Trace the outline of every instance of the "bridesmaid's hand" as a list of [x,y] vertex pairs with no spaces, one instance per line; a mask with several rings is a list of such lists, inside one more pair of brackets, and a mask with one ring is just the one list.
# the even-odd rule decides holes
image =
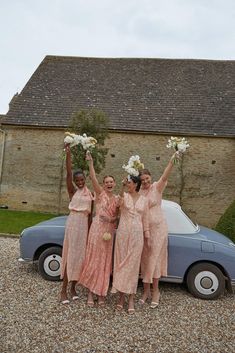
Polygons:
[[182,153],[178,151],[177,151],[172,155],[171,160],[171,161],[178,160],[180,160],[182,156]]
[[150,250],[152,246],[152,242],[150,237],[146,239],[146,243],[149,250]]
[[101,222],[110,223],[112,224],[116,222],[116,217],[109,217],[104,215],[100,215],[99,218]]
[[122,181],[122,186],[125,187],[127,185],[128,181],[127,177],[126,179],[125,177]]
[[66,152],[70,152],[70,144],[66,143],[64,145],[64,151]]
[[101,222],[103,222],[108,223],[106,222],[110,223],[110,218],[106,216],[102,215],[100,215],[99,218]]
[[86,158],[84,158],[88,161],[93,161],[92,155],[91,155],[90,151],[87,151],[86,154]]

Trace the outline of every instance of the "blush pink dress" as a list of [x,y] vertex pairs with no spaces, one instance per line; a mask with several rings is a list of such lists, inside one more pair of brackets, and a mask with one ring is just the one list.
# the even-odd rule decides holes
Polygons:
[[158,279],[162,276],[167,276],[167,256],[168,232],[167,225],[161,206],[162,198],[162,194],[166,186],[167,182],[164,182],[161,177],[158,182],[154,182],[148,190],[141,189],[140,192],[148,199],[150,212],[150,226],[151,248],[149,249],[145,243],[144,247],[141,260],[141,275],[143,282],[148,283],[152,283],[154,278]]
[[141,256],[144,243],[144,231],[146,236],[149,236],[149,222],[148,218],[149,214],[148,204],[148,200],[144,197],[141,194],[134,205],[133,199],[130,194],[124,192],[124,196],[121,202],[121,214],[115,242],[114,262],[113,281],[112,292],[114,293],[118,291],[128,294],[135,294],[137,289],[139,275]]
[[88,216],[91,210],[92,195],[88,188],[85,185],[82,189],[78,189],[73,196],[69,205],[70,213],[66,221],[65,234],[63,245],[62,259],[61,278],[63,278],[66,268],[68,279],[68,281],[78,281],[81,273],[85,257],[86,246],[87,242],[88,228]]
[[[104,190],[98,197],[96,203],[96,215],[93,219],[88,236],[88,242],[84,266],[79,283],[90,290],[91,292],[100,296],[106,296],[109,286],[110,276],[112,269],[112,255],[114,231],[115,231],[118,206],[119,199],[114,194],[110,199]],[[111,233],[111,240],[103,240],[103,233]],[[102,216],[106,217],[108,219],[103,221]]]

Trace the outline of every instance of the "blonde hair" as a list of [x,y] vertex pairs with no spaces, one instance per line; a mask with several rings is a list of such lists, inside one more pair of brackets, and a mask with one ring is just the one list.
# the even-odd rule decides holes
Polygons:
[[115,183],[115,178],[111,175],[107,175],[103,177],[103,183],[104,183],[106,178],[111,177]]

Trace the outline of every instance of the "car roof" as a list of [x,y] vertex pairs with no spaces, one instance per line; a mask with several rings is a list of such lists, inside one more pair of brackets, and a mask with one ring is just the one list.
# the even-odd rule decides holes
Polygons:
[[163,208],[168,207],[177,207],[175,208],[181,209],[181,206],[177,203],[176,202],[163,199],[162,202],[162,206]]

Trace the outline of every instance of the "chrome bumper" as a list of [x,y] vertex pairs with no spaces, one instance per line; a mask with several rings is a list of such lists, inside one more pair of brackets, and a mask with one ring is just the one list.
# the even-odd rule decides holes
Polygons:
[[28,259],[18,258],[18,262],[21,263],[31,263],[34,261],[30,259]]

